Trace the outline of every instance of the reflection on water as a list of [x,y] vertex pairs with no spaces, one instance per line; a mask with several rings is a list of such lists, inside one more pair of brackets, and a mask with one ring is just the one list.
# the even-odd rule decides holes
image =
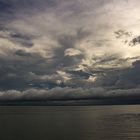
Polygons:
[[128,106],[99,106],[63,107],[5,107],[0,107],[0,140],[140,140],[140,106],[138,105]]

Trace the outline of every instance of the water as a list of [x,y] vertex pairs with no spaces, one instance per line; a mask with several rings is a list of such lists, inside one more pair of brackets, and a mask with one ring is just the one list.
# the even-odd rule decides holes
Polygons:
[[93,106],[59,107],[48,107],[44,106],[38,107],[0,107],[0,140],[140,140],[140,105],[128,105],[124,106]]

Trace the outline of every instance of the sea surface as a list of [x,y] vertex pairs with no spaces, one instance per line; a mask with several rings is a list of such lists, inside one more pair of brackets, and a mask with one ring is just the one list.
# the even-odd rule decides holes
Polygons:
[[28,106],[22,107],[24,106],[16,106],[0,107],[0,140],[140,140],[140,105],[120,105],[122,106],[116,105],[118,106],[52,106],[54,107],[46,106],[36,106],[32,107]]

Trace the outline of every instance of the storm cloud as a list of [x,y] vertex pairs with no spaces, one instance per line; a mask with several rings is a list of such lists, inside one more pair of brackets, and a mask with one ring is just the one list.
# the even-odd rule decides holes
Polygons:
[[140,3],[138,0],[120,0],[116,1],[110,0],[87,0],[86,2],[83,0],[26,0],[22,1],[18,0],[0,0],[0,101],[17,100],[74,100],[103,98],[116,98],[120,99],[124,97],[139,97],[140,75],[139,77],[140,61],[140,36],[139,15],[140,11],[138,6]]

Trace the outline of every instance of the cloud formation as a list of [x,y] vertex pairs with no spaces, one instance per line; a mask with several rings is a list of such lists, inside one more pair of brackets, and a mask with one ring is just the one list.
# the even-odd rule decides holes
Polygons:
[[140,46],[140,34],[139,17],[140,11],[138,6],[140,3],[138,0],[120,0],[116,1],[110,0],[86,0],[88,1],[80,0],[28,0],[21,1],[19,0],[0,0],[0,80],[0,89],[1,93],[0,100],[19,99],[49,99],[72,99],[95,98],[99,96],[111,98],[109,97],[125,96],[130,91],[134,91],[138,89],[140,84],[139,70],[140,66]]

